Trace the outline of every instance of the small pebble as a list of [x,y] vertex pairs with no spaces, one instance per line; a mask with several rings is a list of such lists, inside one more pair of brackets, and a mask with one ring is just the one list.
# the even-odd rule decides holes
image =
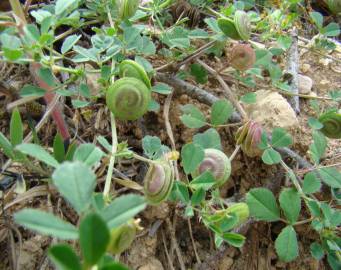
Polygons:
[[298,85],[299,93],[304,94],[310,94],[312,89],[313,84],[313,80],[309,77],[304,75],[299,74],[298,77]]

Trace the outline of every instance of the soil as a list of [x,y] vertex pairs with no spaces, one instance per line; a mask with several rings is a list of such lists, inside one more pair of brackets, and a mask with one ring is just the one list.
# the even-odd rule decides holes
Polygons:
[[[298,226],[300,256],[292,263],[282,263],[277,257],[274,247],[274,241],[284,224],[280,222],[271,223],[255,222],[245,234],[248,239],[242,249],[225,246],[217,250],[214,246],[214,240],[212,235],[196,217],[190,220],[193,239],[200,261],[196,258],[187,219],[183,217],[184,207],[170,203],[165,203],[156,207],[149,207],[139,216],[143,228],[130,249],[122,254],[120,259],[133,269],[146,270],[179,269],[179,261],[171,241],[175,240],[179,246],[183,261],[188,269],[232,270],[259,269],[318,270],[329,269],[325,260],[318,262],[310,256],[309,245],[319,237],[306,225]],[[73,223],[77,223],[76,215],[55,192],[49,193],[39,179],[24,176],[28,173],[18,164],[13,164],[9,170],[23,175],[26,180],[26,192],[17,195],[14,186],[4,192],[1,203],[3,212],[0,218],[0,269],[12,269],[12,256],[22,270],[43,269],[53,269],[46,256],[48,246],[57,240],[37,235],[16,225],[12,218],[14,213],[24,207],[31,207],[49,209]],[[283,170],[276,166],[267,166],[258,158],[250,158],[239,151],[232,164],[233,171],[230,181],[221,188],[221,194],[224,199],[238,193],[242,197],[250,188],[264,186],[274,181],[280,181],[283,187],[286,183]],[[110,117],[103,100],[99,99],[94,105],[81,109],[73,110],[66,99],[64,112],[73,136],[80,141],[96,142],[96,136],[102,135],[110,139]],[[300,63],[301,73],[312,78],[314,82],[312,92],[319,96],[326,96],[330,90],[341,88],[341,65],[337,62],[308,51],[301,50]],[[154,96],[161,106],[161,112],[149,112],[140,120],[132,122],[117,122],[119,141],[126,141],[136,151],[141,153],[141,139],[146,135],[158,136],[164,144],[171,145],[164,127],[163,109],[164,97]],[[172,101],[169,115],[177,149],[181,149],[183,144],[191,141],[194,134],[206,129],[195,130],[186,128],[180,120],[180,105],[193,104],[209,115],[209,107],[185,95],[175,96]],[[295,143],[293,147],[300,155],[308,159],[307,151],[311,142],[311,131],[307,123],[308,118],[316,115],[306,99],[300,99],[299,131],[293,134]],[[28,70],[19,66],[1,63],[0,81],[14,89],[19,89],[31,80]],[[143,163],[120,160],[116,167],[123,174],[141,184],[146,167]],[[8,137],[10,113],[6,109],[6,105],[16,100],[18,93],[5,94],[0,90],[0,131]],[[20,108],[24,123],[30,121],[37,122],[44,113],[45,105],[40,100]],[[233,152],[235,140],[233,135],[237,128],[219,128],[224,151],[228,156]],[[340,160],[341,150],[341,141],[334,140],[329,142],[329,147],[323,164],[335,163]],[[42,145],[51,145],[56,130],[53,122],[49,121],[39,134]],[[219,97],[223,97],[222,90],[217,82],[210,78],[209,82],[201,86]],[[239,97],[250,91],[262,90],[262,86],[251,89],[237,84],[232,80],[228,82]],[[209,64],[217,69],[227,61],[224,57],[220,59],[205,59]],[[103,162],[97,173],[101,190],[107,162]],[[172,239],[167,220],[173,224],[176,238]],[[117,193],[127,192],[126,188],[116,185]],[[6,159],[0,152],[0,165],[4,166]],[[341,53],[335,52],[330,56],[341,60]],[[29,132],[29,127],[25,123],[25,132]]]

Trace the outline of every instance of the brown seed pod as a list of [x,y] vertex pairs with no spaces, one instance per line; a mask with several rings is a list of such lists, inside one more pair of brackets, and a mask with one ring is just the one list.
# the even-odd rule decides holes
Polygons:
[[174,21],[188,17],[189,21],[187,23],[189,27],[193,28],[199,24],[201,16],[200,10],[192,5],[185,1],[179,1],[173,6],[172,10],[172,14]]
[[253,66],[256,60],[256,55],[254,50],[250,45],[246,44],[239,44],[234,46],[231,52],[230,65],[237,70],[241,71],[245,71]]

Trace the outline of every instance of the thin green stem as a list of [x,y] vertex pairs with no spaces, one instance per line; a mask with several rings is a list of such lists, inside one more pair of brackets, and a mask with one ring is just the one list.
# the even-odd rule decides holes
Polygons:
[[117,143],[118,145],[117,139],[117,135],[115,118],[113,113],[110,113],[111,117],[111,121],[112,141],[112,147],[108,170],[106,178],[105,183],[103,194],[103,196],[107,199],[109,194],[111,185],[113,170],[114,165],[115,161],[115,154],[117,151]]

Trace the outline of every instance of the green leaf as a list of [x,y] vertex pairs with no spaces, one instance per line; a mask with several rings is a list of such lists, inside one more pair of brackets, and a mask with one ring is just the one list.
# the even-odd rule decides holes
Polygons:
[[10,122],[10,137],[12,146],[15,146],[22,143],[23,139],[23,129],[21,117],[18,109],[16,108],[15,108],[12,113],[11,119]]
[[70,12],[69,13],[76,8],[77,8],[79,0],[57,0],[56,3],[55,7],[55,11],[56,15],[60,15],[66,11]]
[[275,242],[275,245],[276,251],[280,259],[285,262],[289,262],[295,259],[298,255],[298,245],[297,240],[296,233],[293,227],[291,226],[286,226],[281,232],[278,236]]
[[208,78],[207,71],[199,64],[195,63],[195,64],[190,65],[190,74],[195,77],[196,82],[200,84],[205,84],[207,82]]
[[238,248],[242,247],[244,243],[246,238],[243,235],[234,233],[227,232],[221,235],[221,236],[224,240],[225,241],[230,244],[230,245]]
[[310,12],[309,14],[311,18],[316,25],[319,29],[322,28],[323,24],[323,16],[318,12]]
[[191,143],[190,143],[183,146],[181,151],[182,165],[186,174],[189,174],[196,170],[200,163],[203,161],[204,157],[204,152],[203,148],[199,145]]
[[152,91],[160,94],[167,95],[171,93],[172,93],[172,89],[168,84],[162,83],[158,83],[152,87]]
[[65,162],[56,169],[52,175],[52,179],[53,183],[57,188],[64,198],[73,206],[76,211],[80,214],[88,208],[90,204],[92,195],[96,184],[96,177],[89,167],[82,163],[78,161],[72,162]]
[[4,136],[4,134],[0,132],[0,149],[2,149],[5,155],[9,158],[13,159],[14,157],[13,147],[12,146],[8,139]]
[[154,155],[160,150],[161,146],[162,146],[161,141],[159,138],[155,136],[151,136],[147,135],[142,140],[142,147],[144,151],[144,155],[145,153],[149,158],[153,158]]
[[291,224],[295,223],[297,220],[299,216],[301,208],[301,200],[300,196],[297,191],[293,188],[286,188],[285,190],[284,188],[280,194],[279,199],[280,205],[286,217]]
[[192,205],[199,205],[205,198],[205,194],[206,196],[205,190],[201,188],[200,188],[196,190],[195,190],[193,194],[192,193],[191,201]]
[[329,23],[326,27],[324,27],[321,31],[321,33],[327,36],[331,36],[336,37],[340,35],[340,28],[338,24],[334,22]]
[[280,216],[280,212],[276,202],[276,200],[273,194],[269,189],[263,188],[256,188],[249,191],[246,196],[246,201],[249,207],[251,215],[255,217],[260,220],[269,221],[275,221],[279,220]]
[[212,125],[216,126],[225,124],[230,117],[231,117],[233,112],[233,108],[232,103],[225,99],[222,99],[217,101],[212,105],[211,116],[211,121]]
[[335,168],[321,168],[323,169],[319,169],[318,171],[322,178],[323,182],[324,182],[328,185],[333,188],[341,188],[341,173]]
[[24,209],[14,214],[14,218],[15,222],[19,224],[37,232],[41,234],[52,236],[61,239],[78,239],[78,232],[76,227],[69,223],[57,217],[50,213],[35,209]]
[[64,41],[61,48],[61,53],[64,54],[70,50],[78,41],[81,37],[81,35],[70,35],[72,36],[68,36]]
[[257,97],[258,96],[254,93],[248,93],[244,95],[240,98],[240,101],[246,104],[249,104],[256,103]]
[[269,148],[264,151],[262,155],[262,159],[265,164],[271,165],[280,163],[281,159],[281,155],[275,150],[271,148]]
[[43,67],[38,70],[38,76],[48,85],[52,87],[54,87],[56,86],[56,82],[54,76],[49,68],[45,68]]
[[117,198],[112,201],[111,204],[106,207],[101,213],[102,216],[106,221],[109,228],[110,229],[117,227],[125,223],[132,218],[137,214],[145,209],[146,203],[144,197],[138,195],[132,194],[124,195]]
[[30,85],[26,85],[21,89],[20,94],[20,96],[25,97],[32,97],[30,96],[40,97],[44,96],[46,92],[46,90],[36,86]]
[[109,262],[111,263],[107,263],[100,267],[99,270],[130,270],[129,268],[122,264],[118,262]]
[[177,198],[185,204],[188,204],[190,200],[189,195],[188,189],[187,187],[184,183],[180,181],[176,181],[174,185],[174,187],[176,194]]
[[53,246],[48,250],[48,256],[52,261],[55,265],[57,269],[64,270],[82,270],[81,264],[79,259],[76,254],[69,245],[62,244],[58,244]]
[[104,254],[109,243],[110,239],[110,235],[109,230],[105,222],[100,215],[94,213],[90,213],[81,221],[79,229],[79,235],[80,247],[85,261],[87,265],[91,266],[95,265]]
[[275,128],[274,130],[273,128],[271,143],[273,148],[280,147],[285,147],[290,146],[293,142],[291,135],[284,129],[282,128]]
[[46,164],[55,168],[57,168],[59,165],[58,161],[45,150],[45,149],[38,145],[29,143],[22,143],[24,144],[17,145],[15,149],[18,150],[23,153],[31,156]]
[[91,103],[90,102],[81,100],[72,100],[71,102],[73,107],[76,108],[82,108],[87,106]]
[[315,172],[309,172],[304,176],[304,180],[302,188],[304,193],[309,194],[315,193],[316,192],[320,190],[321,186],[321,182],[317,176]]
[[65,149],[63,140],[62,136],[58,133],[57,133],[54,139],[53,144],[53,154],[55,159],[60,163],[64,161],[65,157]]
[[181,120],[187,127],[192,128],[198,128],[202,127],[206,124],[206,120],[204,115],[198,108],[191,104],[187,104],[189,105],[186,105],[181,108],[184,114],[180,117]]
[[320,130],[323,126],[323,124],[322,123],[318,121],[319,120],[313,117],[309,117],[308,119],[308,123],[311,128],[316,130]]
[[292,43],[292,38],[290,36],[286,35],[282,35],[277,39],[277,43],[279,44],[282,49],[286,50],[290,48]]
[[190,186],[195,190],[200,189],[207,190],[211,188],[216,182],[214,177],[210,171],[206,171],[200,175],[192,180],[190,183]]
[[309,149],[309,153],[310,153],[312,158],[316,164],[318,164],[325,153],[327,146],[327,140],[325,136],[320,132],[316,130],[314,130],[312,135],[313,137],[313,144],[310,145]]
[[199,133],[193,136],[193,140],[194,144],[200,145],[203,149],[214,148],[220,150],[222,149],[220,136],[216,129],[212,128],[209,129],[202,133]]
[[22,50],[18,49],[12,50],[13,49],[3,48],[3,53],[4,57],[10,61],[15,61],[21,58],[23,55],[24,54]]
[[324,251],[322,247],[319,243],[315,242],[313,242],[310,246],[310,251],[312,255],[316,260],[320,260],[322,259],[324,255]]
[[75,161],[80,161],[89,166],[93,166],[100,161],[104,154],[101,149],[100,149],[93,144],[89,143],[84,143],[86,144],[81,144],[76,150],[74,154],[73,159]]

